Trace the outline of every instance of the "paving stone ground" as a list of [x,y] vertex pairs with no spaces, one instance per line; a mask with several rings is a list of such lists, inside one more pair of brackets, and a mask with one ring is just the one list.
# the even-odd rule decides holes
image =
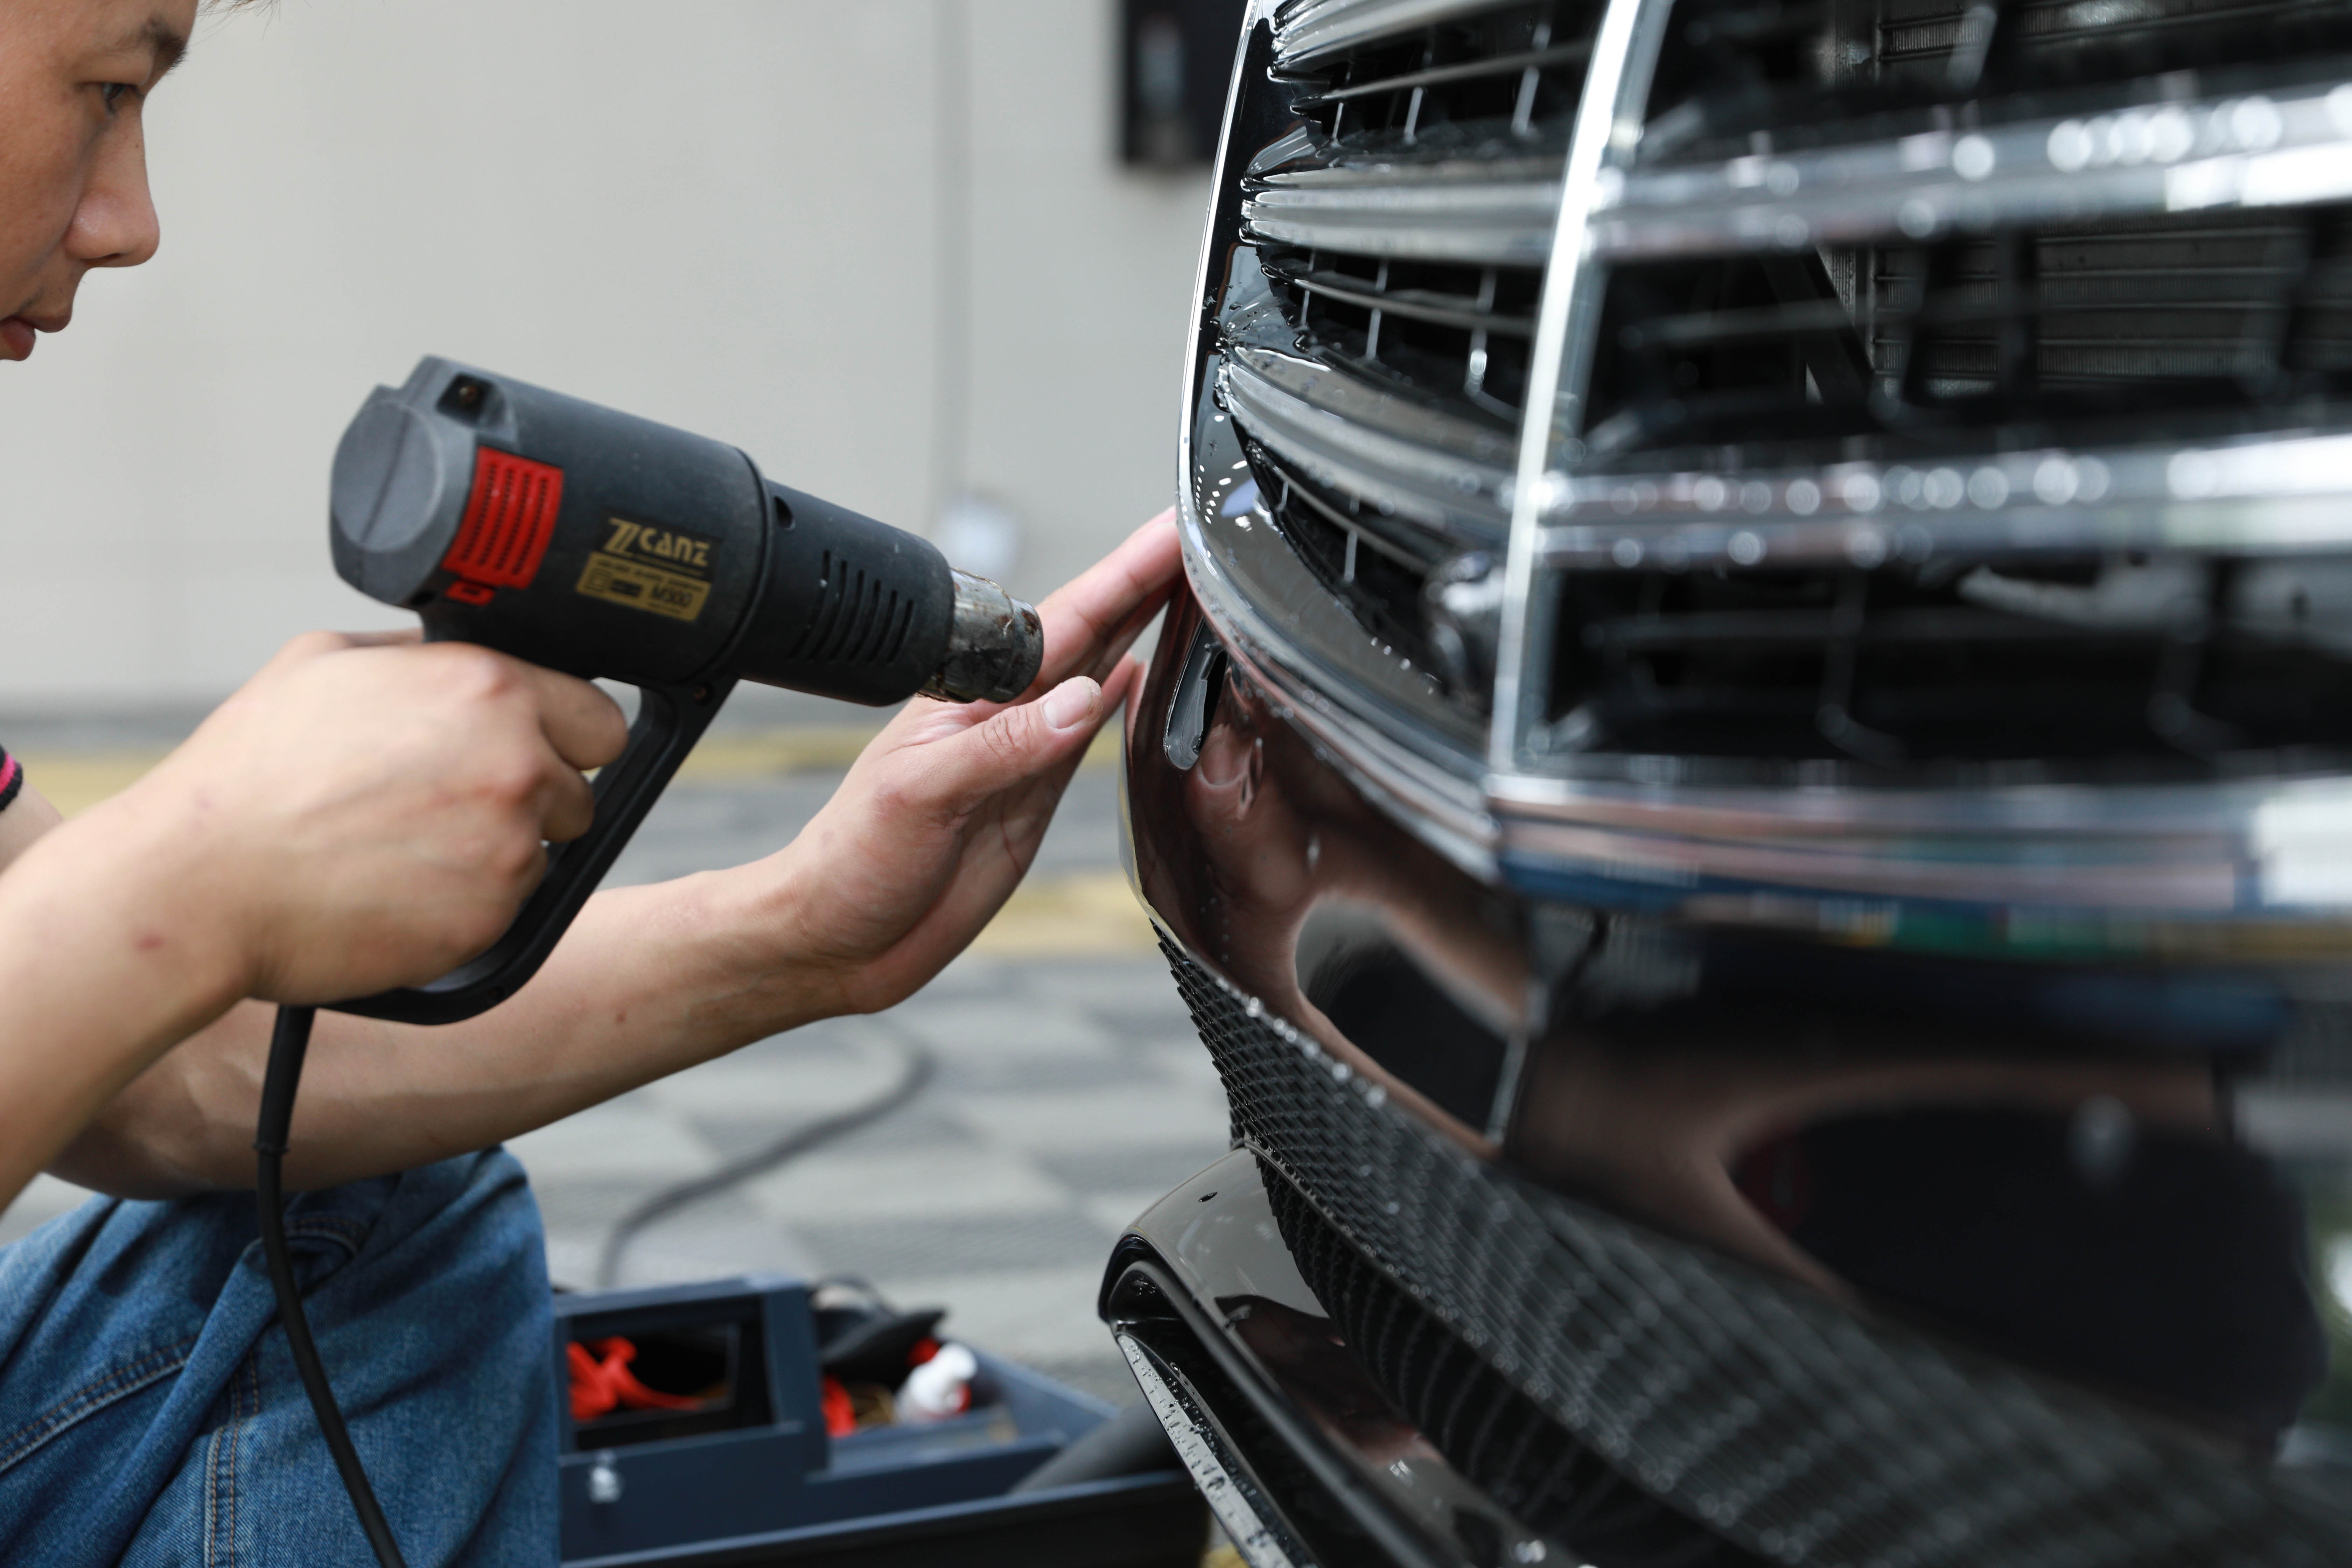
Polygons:
[[513,1146],[532,1173],[547,1220],[551,1269],[562,1283],[593,1284],[614,1222],[650,1194],[769,1144],[794,1128],[877,1094],[900,1078],[911,1052],[928,1051],[939,1065],[921,1095],[892,1116],[680,1212],[640,1234],[620,1258],[621,1284],[701,1279],[756,1268],[865,1279],[901,1305],[946,1305],[950,1331],[1122,1403],[1134,1388],[1092,1310],[1103,1267],[1118,1230],[1168,1189],[1224,1151],[1224,1098],[1156,959],[1008,963],[969,958],[917,997],[880,1016],[831,1021],[756,1045],[518,1140]]
[[[913,1052],[929,1052],[938,1067],[921,1095],[890,1117],[666,1219],[641,1233],[619,1258],[622,1284],[706,1279],[755,1268],[864,1278],[900,1304],[948,1307],[950,1331],[1123,1404],[1135,1388],[1092,1309],[1103,1266],[1119,1228],[1171,1185],[1223,1152],[1227,1121],[1223,1094],[1159,959],[1139,953],[1095,957],[966,955],[915,998],[882,1016],[835,1020],[769,1040],[528,1135],[512,1144],[531,1173],[547,1222],[551,1271],[561,1283],[591,1286],[614,1222],[648,1197],[859,1101],[896,1081]],[[838,773],[796,773],[782,777],[674,784],[612,878],[642,882],[750,859],[782,845],[829,795]],[[1080,773],[1040,856],[1037,878],[1097,876],[1117,866],[1115,772],[1092,766]],[[87,1195],[46,1177],[0,1217],[0,1242],[14,1238]]]

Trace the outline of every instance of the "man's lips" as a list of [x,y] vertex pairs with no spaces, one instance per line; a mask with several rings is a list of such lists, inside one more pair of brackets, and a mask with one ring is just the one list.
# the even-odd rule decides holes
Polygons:
[[64,318],[32,318],[21,315],[15,315],[0,320],[0,358],[22,360],[31,355],[37,340],[37,331],[60,331],[67,323]]

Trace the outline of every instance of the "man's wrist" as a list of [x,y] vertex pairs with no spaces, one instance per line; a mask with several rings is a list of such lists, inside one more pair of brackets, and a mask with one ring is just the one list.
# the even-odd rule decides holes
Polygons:
[[173,1047],[232,1006],[247,984],[238,943],[226,923],[204,906],[205,875],[185,845],[152,837],[159,823],[102,807],[42,838],[0,875],[0,993],[9,997],[11,1029],[0,1045],[0,1201],[11,1196],[79,1136],[110,1100]]
[[728,973],[718,989],[740,997],[750,1012],[745,1027],[757,1027],[756,1038],[855,1010],[848,999],[851,977],[824,951],[813,901],[791,847],[758,861],[693,879],[695,904],[688,919],[711,942]]
[[[140,1012],[190,1019],[186,1028],[197,1027],[246,995],[253,982],[251,940],[235,906],[235,886],[206,865],[198,846],[202,825],[183,821],[133,793],[102,804],[59,827],[28,850],[0,881],[0,904],[48,935],[42,947],[58,952],[72,932],[73,951],[135,977],[142,992]],[[119,1006],[133,1000],[119,996],[109,1001]]]

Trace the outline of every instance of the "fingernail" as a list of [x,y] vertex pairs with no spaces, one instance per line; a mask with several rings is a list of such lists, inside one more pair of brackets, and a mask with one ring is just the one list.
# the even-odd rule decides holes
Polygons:
[[1065,731],[1081,723],[1093,716],[1099,695],[1099,687],[1090,679],[1081,677],[1066,681],[1053,690],[1044,700],[1044,715],[1050,728],[1056,731]]

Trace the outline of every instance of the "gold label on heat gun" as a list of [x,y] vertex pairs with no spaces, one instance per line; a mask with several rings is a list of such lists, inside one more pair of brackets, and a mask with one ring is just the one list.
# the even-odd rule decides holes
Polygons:
[[715,541],[702,535],[608,517],[607,535],[590,557],[575,588],[582,595],[687,621],[698,619],[709,597]]

